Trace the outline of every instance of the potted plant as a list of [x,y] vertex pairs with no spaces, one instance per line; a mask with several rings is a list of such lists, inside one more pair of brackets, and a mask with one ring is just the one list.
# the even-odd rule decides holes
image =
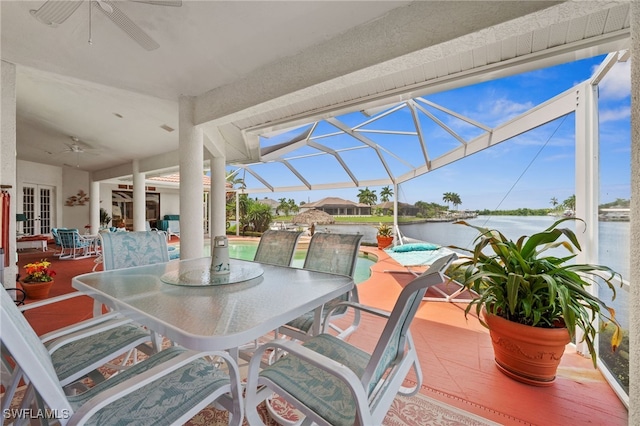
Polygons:
[[100,222],[101,226],[103,229],[108,227],[109,223],[112,219],[104,208],[100,208],[99,217],[100,215]]
[[385,223],[380,223],[378,227],[376,227],[377,231],[377,237],[376,235],[378,245],[378,249],[383,249],[389,246],[393,243],[394,236],[393,235],[393,230],[391,226]]
[[[612,280],[618,273],[606,266],[570,263],[575,256],[574,250],[582,250],[572,229],[557,227],[566,220],[581,220],[572,217],[559,220],[543,231],[529,236],[521,236],[515,243],[498,231],[472,225],[462,221],[456,223],[472,227],[480,232],[471,250],[453,246],[452,248],[469,252],[470,256],[455,265],[451,271],[462,284],[477,295],[464,310],[466,316],[474,307],[482,325],[490,329],[497,367],[509,376],[525,383],[547,387],[555,381],[556,370],[567,343],[576,338],[575,330],[580,329],[595,367],[597,356],[594,344],[597,333],[595,322],[599,318],[603,327],[609,324],[614,327],[611,344],[614,351],[623,339],[621,329],[615,318],[615,311],[599,298],[589,293],[588,286],[606,283],[613,294],[612,301],[616,293]],[[550,249],[564,247],[570,253],[565,257],[559,257],[545,252]],[[500,335],[505,325],[509,330]]]
[[46,260],[40,260],[42,261],[30,263],[24,266],[27,274],[25,278],[22,281],[22,288],[30,299],[42,299],[48,297],[50,289],[54,283],[53,278],[56,274],[50,267],[51,263]]

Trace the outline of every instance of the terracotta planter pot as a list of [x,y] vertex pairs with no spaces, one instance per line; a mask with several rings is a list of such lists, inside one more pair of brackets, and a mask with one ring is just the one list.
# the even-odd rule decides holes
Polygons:
[[378,249],[383,249],[391,245],[393,242],[394,237],[392,236],[377,236]]
[[560,362],[566,346],[571,341],[567,328],[545,328],[533,327],[512,322],[498,316],[489,314],[484,310],[483,317],[489,328],[493,346],[496,364],[501,371],[508,376],[523,383],[538,386],[550,386],[555,380],[557,368]]
[[50,289],[53,285],[54,281],[47,282],[40,282],[22,283],[22,287],[26,294],[28,298],[33,299],[44,299],[48,297]]

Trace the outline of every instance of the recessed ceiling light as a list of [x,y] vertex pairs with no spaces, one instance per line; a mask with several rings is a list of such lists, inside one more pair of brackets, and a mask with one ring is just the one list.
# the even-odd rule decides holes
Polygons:
[[120,114],[118,113],[114,113],[112,114],[119,118],[123,118],[124,117]]
[[168,132],[174,132],[172,131],[176,130],[171,127],[165,124],[161,125],[160,127],[163,129]]

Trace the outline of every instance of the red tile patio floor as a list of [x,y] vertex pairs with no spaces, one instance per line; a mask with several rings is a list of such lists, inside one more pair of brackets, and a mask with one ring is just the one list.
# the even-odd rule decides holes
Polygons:
[[[498,423],[506,425],[553,425],[586,424],[615,426],[628,424],[628,411],[606,382],[600,372],[592,367],[591,361],[577,354],[568,346],[560,366],[556,382],[550,387],[534,387],[518,383],[500,373],[493,362],[493,353],[487,330],[480,325],[476,318],[465,319],[463,303],[423,302],[411,327],[412,333],[419,356],[424,377],[421,393]],[[411,279],[411,275],[384,271],[403,269],[382,251],[372,247],[362,247],[363,251],[378,257],[378,261],[372,268],[372,277],[358,286],[361,303],[390,310],[403,285]],[[86,296],[58,304],[53,308],[29,311],[26,316],[39,335],[90,316],[93,301]],[[58,273],[53,295],[74,291],[70,286],[71,277],[91,271],[94,265],[93,258],[82,260],[59,260],[53,256],[53,249],[46,254]],[[356,334],[349,338],[351,342],[364,348],[371,347],[382,325],[380,320],[366,317],[362,322]],[[45,257],[42,252],[24,251],[19,254],[19,265]]]

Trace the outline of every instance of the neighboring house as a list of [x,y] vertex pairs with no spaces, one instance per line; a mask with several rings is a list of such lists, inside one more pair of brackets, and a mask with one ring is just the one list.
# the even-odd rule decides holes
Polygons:
[[323,211],[334,216],[369,216],[372,212],[372,207],[369,205],[361,203],[357,203],[349,200],[345,200],[337,197],[328,197],[316,202],[307,203],[300,207],[300,211],[303,212],[314,208],[318,210]]
[[277,209],[280,204],[281,203],[277,201],[272,199],[266,198],[260,199],[256,199],[257,202],[270,206],[273,216],[285,215],[284,214],[283,212],[278,212]]
[[[419,208],[407,203],[398,202],[398,216],[416,216],[419,211]],[[394,204],[392,201],[388,201],[375,206],[375,209],[381,209],[384,215],[388,215],[392,214],[394,208]]]

